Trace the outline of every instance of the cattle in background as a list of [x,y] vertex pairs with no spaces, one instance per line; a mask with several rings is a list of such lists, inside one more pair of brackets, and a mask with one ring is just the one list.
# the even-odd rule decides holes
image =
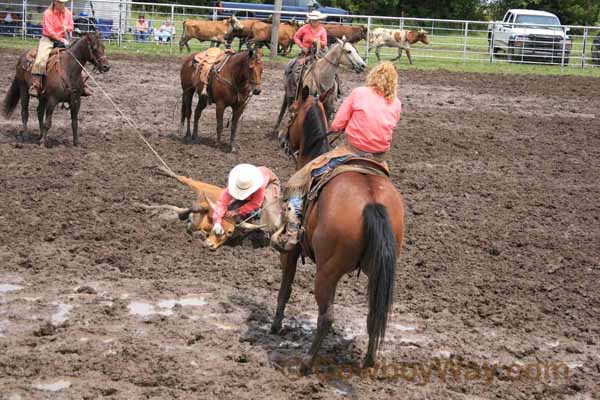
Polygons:
[[[278,36],[279,52],[284,55],[289,54],[294,43],[293,38],[300,25],[293,19],[291,20],[280,23],[279,27]],[[252,25],[251,33],[248,37],[248,41],[254,43],[259,47],[261,47],[269,44],[271,40],[271,33],[272,25],[261,21],[258,21]]]
[[244,236],[253,231],[266,228],[268,224],[258,225],[247,222],[241,222],[237,226],[232,218],[225,217],[222,222],[224,233],[219,236],[213,232],[212,214],[216,203],[225,189],[220,187],[175,174],[166,168],[160,167],[159,170],[165,175],[173,178],[185,185],[195,192],[196,196],[191,208],[183,208],[171,205],[158,205],[150,206],[138,204],[145,209],[167,209],[177,212],[179,219],[185,222],[188,232],[203,239],[206,246],[211,250],[215,250],[227,242],[229,239],[240,236]]
[[204,41],[211,41],[211,48],[215,42],[227,46],[227,43],[225,37],[233,31],[242,29],[240,22],[234,15],[229,18],[218,21],[192,20],[185,20],[183,23],[183,34],[179,43],[180,52],[182,50],[184,45],[189,53],[191,50],[188,44],[188,41],[194,38],[201,42]]
[[420,41],[426,45],[430,44],[426,31],[422,30],[417,31],[407,30],[400,30],[381,28],[377,28],[370,33],[369,42],[369,46],[376,49],[375,52],[378,60],[380,60],[380,48],[385,46],[398,48],[398,56],[391,61],[396,61],[402,56],[402,50],[406,50],[407,56],[411,65],[413,63],[410,53],[410,45]]
[[366,40],[367,36],[367,27],[363,25],[356,25],[352,26],[339,24],[323,24],[323,26],[327,32],[327,39],[328,45],[334,44],[337,38],[341,40],[345,37],[347,42],[354,44],[362,40]]
[[225,37],[228,47],[230,47],[234,39],[237,38],[239,39],[239,46],[238,51],[241,51],[242,45],[247,42],[252,33],[252,31],[254,24],[259,22],[264,23],[263,21],[256,19],[245,19],[240,21],[241,27],[242,28],[233,30]]

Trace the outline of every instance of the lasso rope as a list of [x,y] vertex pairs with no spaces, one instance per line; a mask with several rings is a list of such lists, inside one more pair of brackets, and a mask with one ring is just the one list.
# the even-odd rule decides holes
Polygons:
[[76,61],[82,68],[88,77],[93,81],[97,88],[99,88],[102,93],[110,102],[117,111],[125,120],[132,127],[137,131],[139,137],[147,146],[166,169],[175,175],[173,171],[147,140],[144,138],[138,125],[122,111],[119,107],[112,99],[109,95],[95,79],[88,71],[80,61],[69,51],[68,52]]

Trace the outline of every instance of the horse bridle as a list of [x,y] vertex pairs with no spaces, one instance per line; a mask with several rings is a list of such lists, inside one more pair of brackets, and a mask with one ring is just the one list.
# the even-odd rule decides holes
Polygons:
[[90,56],[90,62],[94,65],[95,69],[99,71],[99,72],[103,72],[99,69],[102,64],[100,62],[107,59],[107,58],[104,54],[101,58],[97,58],[92,50],[92,45],[89,40],[88,42],[87,40],[87,45]]

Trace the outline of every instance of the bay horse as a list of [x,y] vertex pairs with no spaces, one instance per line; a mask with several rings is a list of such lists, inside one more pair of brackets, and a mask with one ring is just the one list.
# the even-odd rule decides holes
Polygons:
[[[233,54],[219,71],[211,71],[211,76],[207,90],[212,94],[212,99],[216,104],[217,130],[217,140],[220,144],[223,127],[223,115],[226,107],[232,107],[231,133],[228,151],[236,151],[235,137],[239,120],[252,94],[257,95],[261,93],[261,78],[264,67],[262,60],[262,50],[250,49]],[[192,63],[195,53],[185,59],[181,68],[182,101],[180,130],[183,135],[184,125],[187,119],[187,127],[184,141],[189,142],[196,142],[198,138],[198,129],[199,119],[203,110],[208,106],[208,96],[197,71]],[[193,134],[190,136],[190,122],[193,97],[197,91],[199,99],[194,114],[194,121]]]
[[[336,288],[341,277],[357,268],[368,276],[368,295],[369,311],[367,321],[369,340],[367,353],[364,362],[364,367],[374,366],[378,346],[383,340],[393,300],[396,260],[402,246],[404,230],[404,213],[402,197],[387,177],[364,174],[356,172],[344,172],[334,178],[326,184],[317,200],[309,206],[303,219],[304,235],[304,248],[316,264],[314,295],[318,305],[317,331],[308,355],[303,361],[303,371],[310,370],[314,364],[320,345],[333,323],[333,310]],[[301,96],[292,106],[297,115],[289,130],[290,150],[297,151],[305,158],[298,158],[297,170],[314,158],[328,151],[326,114],[322,102],[326,92],[320,98],[312,97],[305,87]],[[289,299],[299,257],[302,250],[299,244],[294,250],[280,255],[283,272],[276,313],[271,326],[271,334],[281,331],[285,307]]]
[[[104,52],[105,48],[99,33],[95,32],[89,32],[75,41],[71,47],[59,53],[56,64],[49,58],[47,74],[44,78],[43,91],[39,97],[37,111],[40,130],[40,136],[39,140],[41,144],[48,145],[48,132],[52,124],[52,117],[55,107],[60,103],[68,103],[71,117],[71,123],[74,147],[78,145],[78,113],[80,108],[83,85],[82,71],[87,62],[91,62],[100,73],[109,72],[110,67]],[[29,115],[28,109],[30,96],[28,92],[32,77],[27,56],[28,51],[19,58],[16,67],[16,73],[8,92],[4,100],[2,112],[6,118],[11,115],[20,99],[21,105],[22,129],[26,134]]]
[[[304,78],[299,87],[309,87],[311,94],[318,96],[326,92],[330,93],[323,101],[325,108],[328,121],[334,113],[334,104],[338,91],[338,83],[336,77],[337,71],[342,64],[353,69],[356,73],[360,73],[366,69],[367,65],[360,56],[352,44],[344,40],[337,39],[337,43],[331,46],[324,56],[316,61],[304,74]],[[294,79],[294,74],[289,74],[286,78],[284,84],[285,93],[278,118],[272,132],[272,137],[276,137],[278,129],[289,106],[294,103],[298,95],[297,90],[298,84]],[[329,91],[332,87],[335,90]]]

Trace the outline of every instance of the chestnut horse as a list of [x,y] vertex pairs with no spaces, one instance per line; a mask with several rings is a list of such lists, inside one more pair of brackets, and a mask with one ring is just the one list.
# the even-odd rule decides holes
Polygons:
[[[208,104],[208,97],[206,90],[210,91],[213,100],[216,104],[217,130],[217,141],[220,142],[223,129],[223,115],[226,107],[232,107],[231,133],[229,147],[229,151],[236,151],[235,137],[239,120],[252,94],[258,95],[261,91],[261,78],[264,66],[262,60],[262,50],[251,49],[233,54],[220,71],[212,71],[209,86],[205,91],[204,84],[200,79],[195,66],[191,64],[196,52],[185,59],[181,68],[182,101],[180,130],[183,134],[184,125],[187,119],[187,127],[185,137],[185,142],[196,142],[198,138],[198,125],[201,114]],[[194,123],[193,134],[190,136],[190,123],[193,97],[196,92],[200,95],[194,114]]]
[[[305,248],[316,263],[314,294],[318,305],[318,316],[317,331],[308,356],[303,363],[305,371],[312,368],[320,346],[333,322],[333,307],[337,284],[342,276],[358,268],[368,276],[368,293],[369,311],[367,321],[369,340],[368,349],[364,362],[365,368],[374,365],[378,347],[384,338],[388,317],[393,300],[396,261],[403,241],[404,217],[402,197],[388,178],[354,172],[345,172],[332,179],[323,189],[318,199],[306,211],[303,221],[305,231],[304,242]],[[322,99],[327,93],[318,98],[311,97],[305,87],[301,96],[291,107],[298,114],[289,129],[290,150],[299,152],[297,170],[308,161],[329,150],[327,139],[327,121]],[[276,312],[270,331],[275,334],[281,330],[286,303],[289,299],[301,249],[299,245],[295,250],[281,255],[283,273]]]
[[[43,91],[39,99],[37,110],[40,129],[40,142],[47,145],[48,141],[47,135],[52,123],[52,117],[55,107],[60,103],[69,103],[74,147],[78,145],[78,114],[81,103],[81,95],[83,88],[82,70],[87,62],[91,62],[98,71],[103,73],[109,71],[110,67],[104,52],[104,47],[100,35],[95,32],[89,32],[80,38],[69,48],[61,52],[57,63],[53,68],[51,60],[44,80]],[[16,73],[3,104],[3,114],[7,117],[14,111],[20,98],[23,132],[27,132],[29,97],[28,90],[31,83],[31,71],[25,66],[29,63],[26,52],[19,59],[16,68]]]

